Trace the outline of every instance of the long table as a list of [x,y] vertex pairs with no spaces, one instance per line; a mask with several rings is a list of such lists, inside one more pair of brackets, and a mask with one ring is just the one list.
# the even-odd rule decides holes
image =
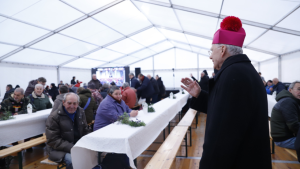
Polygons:
[[268,116],[271,117],[272,110],[273,108],[277,102],[274,97],[273,95],[267,95],[268,103]]
[[4,121],[0,121],[0,146],[2,146],[15,142],[28,138],[41,134],[45,132],[45,127],[46,121],[52,109],[45,109],[47,110],[42,110],[35,113],[29,114],[25,114],[17,115],[13,116],[16,118]]
[[111,124],[105,127],[91,133],[81,138],[75,145],[71,150],[72,161],[74,169],[92,168],[98,164],[98,157],[97,152],[117,153],[126,154],[129,158],[131,168],[136,168],[133,160],[136,158],[151,145],[161,132],[163,130],[182,108],[186,104],[189,94],[185,93],[185,94],[178,93],[175,99],[166,98],[153,105],[156,112],[152,113],[144,113],[141,109],[137,117],[131,118],[132,119],[136,119],[136,118],[145,122],[147,126],[141,127],[131,127],[127,125],[120,124],[117,122]]

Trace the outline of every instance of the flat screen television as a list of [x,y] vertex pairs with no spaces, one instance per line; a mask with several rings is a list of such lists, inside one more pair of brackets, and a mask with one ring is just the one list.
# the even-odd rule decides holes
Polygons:
[[118,86],[122,86],[124,82],[129,82],[129,76],[128,78],[129,70],[130,70],[129,67],[100,67],[98,68],[93,68],[92,70],[92,74],[96,74],[97,78],[102,84],[106,83],[110,84],[113,82]]

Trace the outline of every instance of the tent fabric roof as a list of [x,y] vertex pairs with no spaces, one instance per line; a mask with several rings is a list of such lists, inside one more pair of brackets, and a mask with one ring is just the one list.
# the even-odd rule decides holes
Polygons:
[[[9,0],[0,2],[0,61],[26,64],[81,68],[91,68],[101,66],[120,66],[131,65],[153,56],[159,56],[170,57],[169,53],[161,54],[175,48],[185,51],[176,53],[188,56],[188,52],[206,57],[212,41],[213,34],[219,27],[220,23],[225,16],[233,15],[239,17],[247,34],[244,44],[244,52],[254,62],[261,62],[300,49],[300,25],[297,21],[300,15],[300,0],[289,1],[275,0],[247,0],[243,1],[235,0],[211,0],[207,1],[189,0],[90,0],[84,1],[80,0]],[[176,58],[185,62],[177,67],[186,67],[187,63],[176,55]]]

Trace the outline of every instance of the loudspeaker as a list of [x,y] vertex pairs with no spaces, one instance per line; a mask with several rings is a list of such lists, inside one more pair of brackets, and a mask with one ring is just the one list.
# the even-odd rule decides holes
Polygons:
[[135,68],[135,73],[136,79],[138,76],[141,72],[141,68]]

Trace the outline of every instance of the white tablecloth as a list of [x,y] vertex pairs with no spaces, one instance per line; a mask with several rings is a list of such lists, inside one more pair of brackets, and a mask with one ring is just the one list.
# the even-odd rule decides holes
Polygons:
[[48,117],[52,109],[47,109],[45,110],[39,111],[35,113],[29,114],[23,114],[14,116],[15,118],[10,120],[4,121],[0,121],[0,146],[6,145],[15,142],[41,134],[45,132],[45,128],[46,120]]
[[127,125],[119,124],[116,122],[96,131],[89,134],[81,138],[71,150],[72,161],[74,169],[90,169],[98,164],[97,159],[97,152],[106,152],[127,154],[129,158],[130,164],[131,167],[136,168],[133,162],[133,160],[139,156],[142,152],[148,148],[159,135],[163,129],[167,126],[170,120],[174,118],[177,114],[187,102],[189,94],[185,93],[185,94],[178,93],[176,99],[171,99],[167,98],[153,105],[156,112],[154,113],[149,113],[145,114],[141,110],[136,118],[145,122],[147,126],[143,127],[131,127]]
[[274,106],[277,102],[274,97],[273,95],[267,95],[268,103],[268,116],[271,117],[271,113]]

